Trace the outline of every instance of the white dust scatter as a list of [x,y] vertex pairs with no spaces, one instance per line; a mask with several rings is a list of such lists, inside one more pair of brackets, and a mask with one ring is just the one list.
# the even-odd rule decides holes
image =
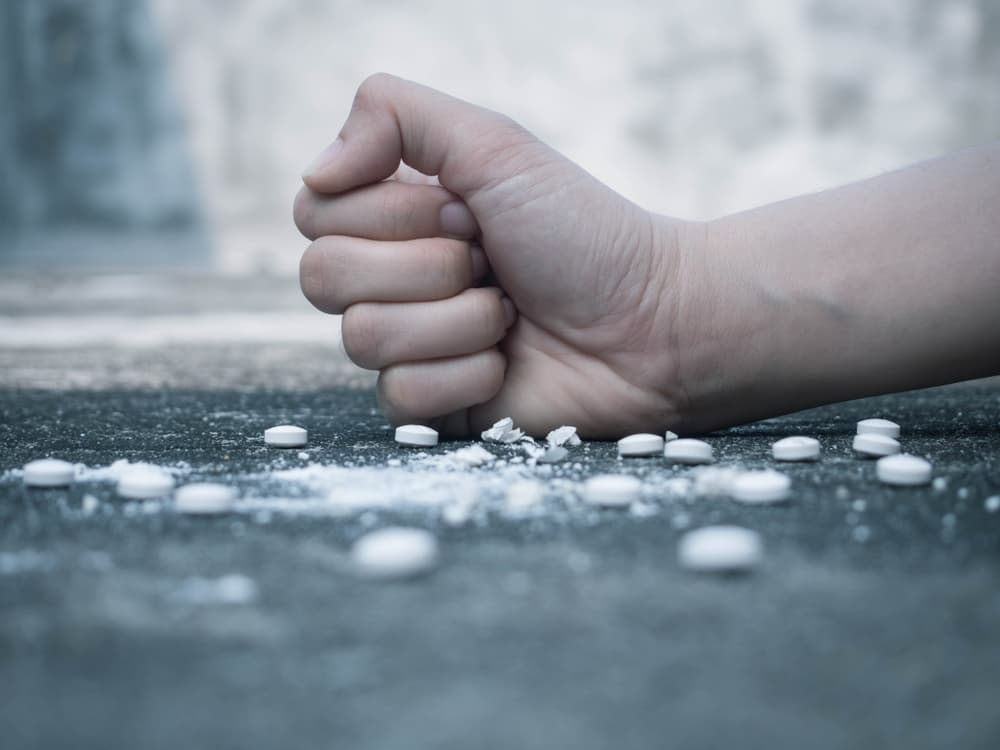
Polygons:
[[34,572],[46,572],[52,570],[56,564],[55,558],[49,554],[28,549],[16,552],[0,552],[0,575],[15,575]]
[[541,481],[527,479],[516,481],[511,484],[507,490],[504,506],[504,514],[517,517],[526,515],[530,513],[542,504],[544,497],[544,486]]
[[184,580],[171,594],[169,598],[178,603],[201,606],[212,605],[245,605],[254,603],[258,596],[258,587],[254,580],[242,574],[230,574],[215,578],[193,577]]
[[[142,462],[131,462],[126,459],[115,460],[111,465],[91,467],[81,463],[74,464],[74,480],[78,482],[99,482],[110,481],[117,482],[125,474],[135,471],[163,471],[175,477],[183,476],[189,473],[191,469],[190,465],[185,462],[179,462],[171,466],[164,466]],[[20,478],[23,474],[23,469],[15,468],[4,473],[0,479],[13,479]]]
[[988,512],[993,513],[1000,511],[1000,495],[994,495],[987,498],[984,502],[984,507]]
[[693,482],[693,490],[696,495],[703,496],[720,496],[730,494],[733,480],[744,472],[742,468],[734,466],[713,466],[709,467],[699,467],[692,470],[691,475]]

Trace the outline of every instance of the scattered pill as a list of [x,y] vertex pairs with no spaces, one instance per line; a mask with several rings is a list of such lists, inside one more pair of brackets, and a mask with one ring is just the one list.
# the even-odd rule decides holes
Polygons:
[[774,503],[786,500],[789,494],[791,483],[790,478],[786,475],[770,469],[742,472],[731,480],[729,490],[731,495],[735,500],[746,503]]
[[120,478],[117,485],[117,493],[122,497],[132,499],[149,499],[167,496],[173,491],[175,483],[173,477],[163,470],[153,467],[142,467],[126,471]]
[[900,453],[900,445],[898,441],[891,437],[878,433],[860,433],[853,438],[852,446],[853,450],[862,457],[883,457]]
[[177,489],[174,499],[174,507],[178,512],[188,514],[219,514],[228,512],[232,509],[236,496],[235,488],[222,484],[208,482],[187,484]]
[[429,572],[436,565],[438,558],[438,544],[434,535],[423,529],[400,527],[388,527],[366,534],[356,541],[351,550],[351,558],[354,566],[358,573],[365,577],[382,579],[407,578]]
[[411,424],[397,427],[395,431],[395,441],[401,445],[415,447],[430,447],[438,444],[438,432],[432,428],[422,425]]
[[308,433],[306,429],[292,425],[278,425],[265,430],[264,435],[265,444],[274,447],[280,447],[284,448],[299,447],[306,445],[308,437]]
[[621,508],[626,507],[640,498],[642,483],[638,478],[625,475],[605,474],[595,476],[586,480],[583,487],[583,496],[586,502],[596,506]]
[[931,482],[932,466],[926,459],[907,454],[900,454],[880,458],[876,465],[876,473],[879,480],[888,484],[903,486],[919,486]]
[[573,446],[580,446],[581,440],[577,434],[575,426],[562,426],[549,432],[546,437],[546,441],[553,446],[562,446],[566,445]]
[[814,438],[802,436],[794,436],[778,440],[772,446],[772,454],[775,460],[792,462],[801,461],[810,461],[818,459],[820,452],[820,442]]
[[681,566],[690,570],[705,572],[735,572],[751,570],[759,565],[763,556],[763,545],[760,535],[752,530],[736,526],[719,525],[705,527],[688,532],[681,538],[678,547],[678,560]]
[[645,433],[628,435],[617,442],[619,456],[627,457],[654,456],[664,451],[665,441],[660,435]]
[[984,502],[984,507],[988,512],[993,513],[1000,511],[1000,495],[995,495],[987,498]]
[[513,420],[508,417],[495,422],[492,427],[486,430],[481,433],[481,440],[488,442],[513,443],[525,438],[524,431],[514,427]]
[[711,463],[714,459],[712,447],[704,441],[693,439],[676,439],[665,443],[664,457],[676,463],[689,464],[693,465]]
[[537,456],[537,463],[548,464],[556,463],[563,460],[569,455],[569,451],[564,447],[557,445],[553,445]]
[[23,480],[26,486],[42,488],[67,486],[73,482],[75,470],[73,464],[59,459],[48,458],[31,461],[23,467]]
[[900,435],[900,427],[897,423],[884,419],[874,418],[862,420],[857,423],[857,435],[874,434],[883,435],[890,438],[898,439]]

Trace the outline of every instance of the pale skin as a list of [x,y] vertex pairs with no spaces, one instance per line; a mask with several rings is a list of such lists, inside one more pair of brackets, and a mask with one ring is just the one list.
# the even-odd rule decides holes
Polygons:
[[1000,374],[1000,144],[969,150],[854,184],[703,223],[650,213],[620,196],[507,118],[411,82],[379,73],[363,83],[338,139],[308,167],[295,206],[295,223],[312,242],[301,261],[301,284],[306,297],[323,312],[342,314],[344,350],[358,365],[379,371],[377,400],[392,423],[428,423],[453,436],[474,435],[504,416],[535,436],[567,423],[589,438],[616,438],[639,431],[702,432],[841,400]]

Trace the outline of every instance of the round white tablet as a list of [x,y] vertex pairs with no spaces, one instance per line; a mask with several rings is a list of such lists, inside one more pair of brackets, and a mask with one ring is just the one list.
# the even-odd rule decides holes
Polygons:
[[682,438],[667,442],[664,449],[665,458],[676,463],[689,464],[693,465],[711,463],[714,459],[712,446],[703,441],[694,439]]
[[430,447],[438,444],[438,432],[432,428],[422,425],[411,424],[397,427],[395,431],[395,441],[401,445],[415,447]]
[[308,439],[308,433],[306,429],[292,425],[278,425],[265,430],[264,435],[265,444],[274,447],[288,448],[305,446]]
[[596,506],[622,508],[630,505],[639,499],[642,486],[641,481],[637,477],[614,474],[605,474],[591,477],[584,482],[583,491],[583,496],[586,502]]
[[855,452],[864,457],[879,457],[892,455],[900,453],[900,443],[892,437],[877,433],[860,433],[853,438],[852,447]]
[[748,471],[737,474],[730,482],[729,492],[735,500],[746,503],[771,503],[780,502],[787,499],[791,485],[791,479],[786,475],[770,469],[758,471]]
[[879,480],[885,483],[902,486],[920,486],[931,482],[932,466],[926,459],[907,454],[900,454],[880,458],[876,464],[876,474]]
[[217,514],[229,512],[232,508],[236,497],[236,492],[235,488],[220,483],[191,483],[177,489],[174,500],[174,507],[179,513],[194,514]]
[[898,439],[900,435],[900,425],[889,420],[877,418],[860,420],[857,424],[857,434],[877,434],[886,436],[894,439]]
[[32,487],[58,487],[67,486],[73,482],[75,470],[74,465],[62,460],[49,458],[32,461],[23,467],[23,480],[26,485]]
[[120,478],[117,485],[117,491],[120,496],[131,499],[149,499],[161,497],[168,495],[173,491],[175,483],[173,477],[166,472],[155,468],[137,468],[126,472]]
[[651,456],[656,455],[663,451],[665,442],[663,437],[659,435],[646,433],[628,435],[618,441],[618,452],[620,456],[625,457]]
[[777,440],[772,446],[772,454],[775,460],[784,461],[810,461],[818,459],[820,452],[820,442],[814,438],[802,436],[794,436]]
[[759,565],[763,556],[763,543],[759,534],[749,529],[735,526],[720,525],[706,527],[688,532],[681,539],[678,546],[678,560],[681,566],[691,570],[709,572],[733,572],[750,570]]
[[436,565],[438,558],[438,546],[436,538],[429,532],[423,529],[399,527],[388,527],[366,534],[356,541],[351,550],[351,558],[354,566],[358,573],[366,577],[383,579],[412,577],[428,572]]

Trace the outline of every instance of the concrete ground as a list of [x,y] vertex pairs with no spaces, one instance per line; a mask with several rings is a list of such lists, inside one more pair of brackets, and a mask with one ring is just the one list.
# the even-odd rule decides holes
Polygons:
[[[791,502],[763,508],[661,489],[691,473],[654,458],[619,462],[612,444],[585,444],[566,464],[547,470],[506,460],[454,474],[493,491],[511,475],[539,477],[549,492],[544,506],[524,519],[509,516],[491,495],[464,524],[450,525],[434,505],[397,505],[354,512],[315,512],[316,486],[287,479],[297,467],[376,468],[397,483],[461,443],[438,446],[423,457],[397,449],[374,407],[369,379],[309,344],[171,345],[152,347],[0,347],[0,724],[3,748],[546,748],[941,748],[1000,747],[1000,512],[989,512],[986,499],[1000,493],[1000,386],[985,382],[836,405],[710,435],[722,465],[771,466],[769,444],[784,435],[820,437],[825,451],[819,463],[783,466],[795,482]],[[127,503],[96,470],[122,458],[175,467],[182,481],[209,478],[236,484],[244,498],[237,513],[211,518],[179,517],[168,505]],[[348,547],[364,531],[393,522],[432,529],[441,542],[442,564],[426,578],[391,583],[362,580],[349,566]],[[686,529],[724,521],[760,530],[767,544],[766,562],[752,575],[716,578],[683,571],[676,562],[676,542]],[[944,488],[891,489],[875,482],[873,463],[854,459],[849,446],[857,419],[883,415],[902,423],[905,450],[931,458]],[[585,509],[572,491],[583,477],[606,470],[638,474],[652,489],[640,513]],[[46,454],[85,464],[90,473],[68,490],[26,490],[16,469]],[[307,454],[265,448],[262,429],[289,420],[310,427]]]

